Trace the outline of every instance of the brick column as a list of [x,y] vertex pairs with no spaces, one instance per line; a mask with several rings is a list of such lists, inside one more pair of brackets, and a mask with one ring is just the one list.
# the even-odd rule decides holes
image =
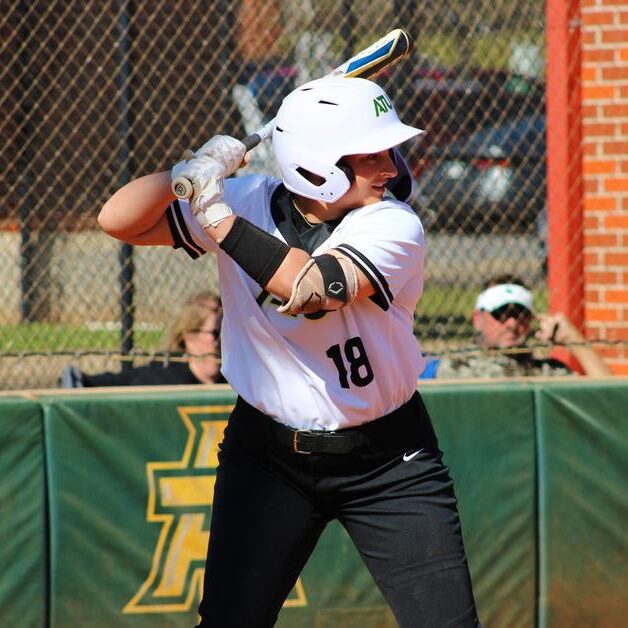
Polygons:
[[[581,24],[579,18],[580,0],[546,0],[547,66],[546,98],[547,106],[548,240],[548,280],[550,312],[564,312],[579,329],[585,329],[585,299],[583,229],[583,195],[581,104]],[[580,365],[569,352],[558,348],[552,355],[566,362],[574,369]]]
[[[619,340],[628,342],[628,0],[547,0],[547,87],[549,274],[550,310],[565,312],[589,339]],[[611,346],[599,348],[615,374],[628,374],[628,348]]]
[[[586,333],[588,337],[628,341],[628,0],[580,0],[582,32],[582,116],[584,207],[585,298]],[[628,350],[624,348],[611,348],[603,352],[615,374],[628,374]]]

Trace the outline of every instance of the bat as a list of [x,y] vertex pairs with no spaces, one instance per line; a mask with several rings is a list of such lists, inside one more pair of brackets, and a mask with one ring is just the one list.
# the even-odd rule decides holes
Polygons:
[[[372,78],[409,55],[412,50],[413,44],[411,37],[407,32],[396,28],[331,71],[327,76],[332,76]],[[274,123],[273,119],[256,132],[246,137],[242,140],[248,151],[267,139],[271,136]],[[179,177],[172,182],[172,190],[177,197],[185,199],[193,197],[193,185],[186,177]],[[185,159],[191,158],[192,153],[186,150]]]

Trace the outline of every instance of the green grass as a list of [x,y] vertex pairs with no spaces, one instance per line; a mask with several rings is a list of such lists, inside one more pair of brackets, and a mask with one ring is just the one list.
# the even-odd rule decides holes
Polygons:
[[[118,351],[120,347],[120,333],[116,330],[89,330],[82,326],[60,325],[45,323],[29,323],[16,325],[0,325],[0,353],[42,352],[89,351]],[[161,337],[161,331],[137,331],[134,335],[134,344],[138,349],[147,350],[158,349]]]
[[477,289],[475,286],[470,288],[458,287],[444,287],[440,286],[426,285],[422,296],[416,311],[419,316],[437,317],[448,316],[456,317],[459,316],[470,317],[475,301],[477,294]]

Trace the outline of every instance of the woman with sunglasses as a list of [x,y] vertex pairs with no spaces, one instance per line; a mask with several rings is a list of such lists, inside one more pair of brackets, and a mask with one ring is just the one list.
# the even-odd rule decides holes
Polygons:
[[532,324],[536,321],[539,325],[534,337],[539,343],[577,344],[569,348],[578,360],[585,375],[601,377],[611,375],[609,368],[591,347],[583,344],[585,339],[579,331],[564,314],[534,314],[532,293],[519,278],[511,275],[501,275],[488,282],[485,290],[478,295],[472,317],[472,321],[478,345],[488,352],[482,355],[477,354],[446,356],[439,361],[435,369],[435,378],[448,379],[472,377],[558,376],[572,374],[571,368],[556,358],[538,358],[527,344],[532,334]]
[[112,386],[179,385],[192,384],[225,383],[220,371],[220,327],[222,319],[222,307],[220,297],[209,292],[200,292],[193,295],[183,303],[177,315],[168,326],[164,335],[165,341],[163,347],[164,352],[175,358],[186,356],[187,360],[155,360],[143,366],[124,369],[118,372],[108,372],[91,375],[83,372],[71,365],[64,368],[61,377],[60,385],[66,388]]

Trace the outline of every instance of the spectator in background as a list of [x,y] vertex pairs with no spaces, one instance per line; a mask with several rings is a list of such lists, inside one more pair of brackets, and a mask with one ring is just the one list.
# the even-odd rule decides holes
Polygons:
[[106,386],[130,386],[221,383],[225,382],[220,372],[220,327],[222,319],[222,307],[220,297],[208,292],[199,292],[186,300],[182,305],[178,315],[168,326],[164,335],[165,339],[164,350],[174,357],[188,356],[187,361],[169,360],[152,361],[144,366],[129,368],[120,371],[89,375],[70,365],[64,368],[61,377],[60,386],[67,388]]
[[[534,314],[532,295],[521,279],[512,275],[501,275],[488,282],[485,290],[478,295],[472,317],[472,323],[477,335],[477,342],[482,349],[502,351],[494,353],[446,356],[432,366],[432,378],[447,379],[480,377],[549,376],[568,375],[572,373],[569,367],[557,359],[536,357],[532,349],[527,347],[533,321],[538,321],[538,330],[534,335],[539,342],[551,342],[561,344],[582,343],[586,340],[564,314]],[[611,375],[610,370],[593,348],[584,345],[569,347],[579,362],[585,375],[598,377]]]

